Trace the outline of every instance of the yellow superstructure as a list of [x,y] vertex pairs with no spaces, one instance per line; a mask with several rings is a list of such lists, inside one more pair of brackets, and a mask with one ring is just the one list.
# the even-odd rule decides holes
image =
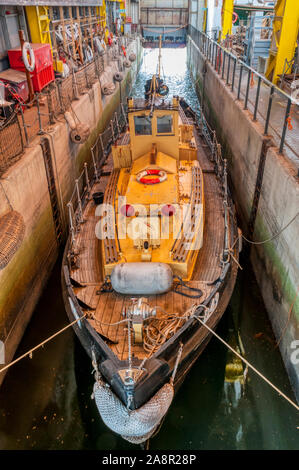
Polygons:
[[296,47],[298,38],[299,28],[299,0],[277,0],[275,7],[275,11],[273,23],[273,31],[272,35],[268,61],[265,76],[275,84],[277,84],[280,75],[282,75],[284,70],[286,60],[290,62],[294,57]]
[[104,276],[110,275],[116,264],[138,262],[159,262],[168,264],[172,269],[174,275],[178,275],[185,280],[191,279],[198,252],[202,246],[204,221],[204,196],[202,172],[197,159],[197,147],[193,132],[193,126],[181,122],[179,114],[179,100],[173,97],[172,101],[152,107],[146,101],[129,99],[128,104],[128,114],[129,130],[112,148],[114,171],[105,196],[105,202],[114,206],[115,232],[102,242],[102,251]]
[[223,0],[222,11],[222,25],[221,36],[221,40],[224,40],[228,33],[228,35],[232,34],[232,24],[234,5],[234,0]]

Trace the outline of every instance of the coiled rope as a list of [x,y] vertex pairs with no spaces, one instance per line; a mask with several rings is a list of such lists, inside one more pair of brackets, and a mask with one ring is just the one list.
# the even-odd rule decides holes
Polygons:
[[158,306],[154,308],[160,308],[164,314],[158,318],[154,318],[149,325],[146,326],[144,330],[143,346],[145,350],[149,355],[147,359],[155,352],[169,339],[173,336],[194,313],[196,308],[198,308],[198,305],[195,305],[185,312],[185,315],[179,316],[175,313],[169,314],[161,307]]

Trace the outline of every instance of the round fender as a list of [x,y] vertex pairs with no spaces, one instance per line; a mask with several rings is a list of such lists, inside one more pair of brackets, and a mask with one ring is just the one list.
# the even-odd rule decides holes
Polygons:
[[103,84],[101,88],[103,96],[104,95],[110,95],[114,93],[116,87],[114,83],[113,82],[110,82]]
[[113,77],[114,81],[119,82],[121,82],[123,80],[123,76],[120,72],[116,72]]
[[131,66],[131,62],[128,60],[124,60],[123,64],[125,68],[130,68]]
[[136,54],[135,53],[131,53],[129,56],[129,58],[130,62],[134,62],[136,59]]
[[85,142],[88,138],[90,134],[90,129],[88,125],[84,123],[80,123],[76,125],[75,129],[72,129],[70,136],[72,142],[77,144],[81,144]]
[[[33,72],[35,68],[35,59],[34,52],[29,42],[25,42],[23,46],[22,52],[22,56],[25,67],[29,72]],[[30,61],[29,63],[28,56],[28,52],[30,57]]]
[[171,289],[173,282],[173,276],[171,268],[166,263],[152,262],[133,262],[131,263],[125,263],[117,264],[113,269],[111,275],[111,283],[114,290],[119,293],[130,295],[156,295],[167,292]]

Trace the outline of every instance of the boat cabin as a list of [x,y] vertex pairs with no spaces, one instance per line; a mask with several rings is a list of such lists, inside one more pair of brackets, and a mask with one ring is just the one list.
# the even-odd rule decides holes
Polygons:
[[114,207],[115,229],[108,229],[108,223],[112,216],[107,217],[106,226],[107,235],[103,240],[104,275],[110,275],[117,263],[156,262],[169,264],[173,273],[187,280],[191,278],[198,251],[202,244],[204,217],[203,177],[197,158],[197,147],[193,132],[193,126],[181,118],[178,98],[174,97],[171,101],[159,101],[159,105],[154,106],[148,101],[141,99],[128,99],[128,130],[112,147],[114,167],[104,201]]

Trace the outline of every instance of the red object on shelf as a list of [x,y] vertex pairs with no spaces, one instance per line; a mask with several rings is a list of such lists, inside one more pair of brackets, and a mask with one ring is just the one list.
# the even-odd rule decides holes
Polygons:
[[[54,72],[53,65],[53,61],[50,44],[42,44],[32,43],[31,45],[33,49],[35,58],[35,69],[31,74],[34,91],[40,92],[43,88],[53,81],[55,77]],[[8,55],[11,68],[16,70],[25,71],[25,67],[23,61],[21,48],[16,48],[14,49],[8,50]]]
[[[27,101],[29,94],[27,81],[26,74],[23,72],[16,70],[10,68],[6,70],[0,72],[0,80],[6,85],[5,92],[5,99],[9,102],[14,94],[18,95],[23,102]],[[11,92],[9,91],[11,88]]]

